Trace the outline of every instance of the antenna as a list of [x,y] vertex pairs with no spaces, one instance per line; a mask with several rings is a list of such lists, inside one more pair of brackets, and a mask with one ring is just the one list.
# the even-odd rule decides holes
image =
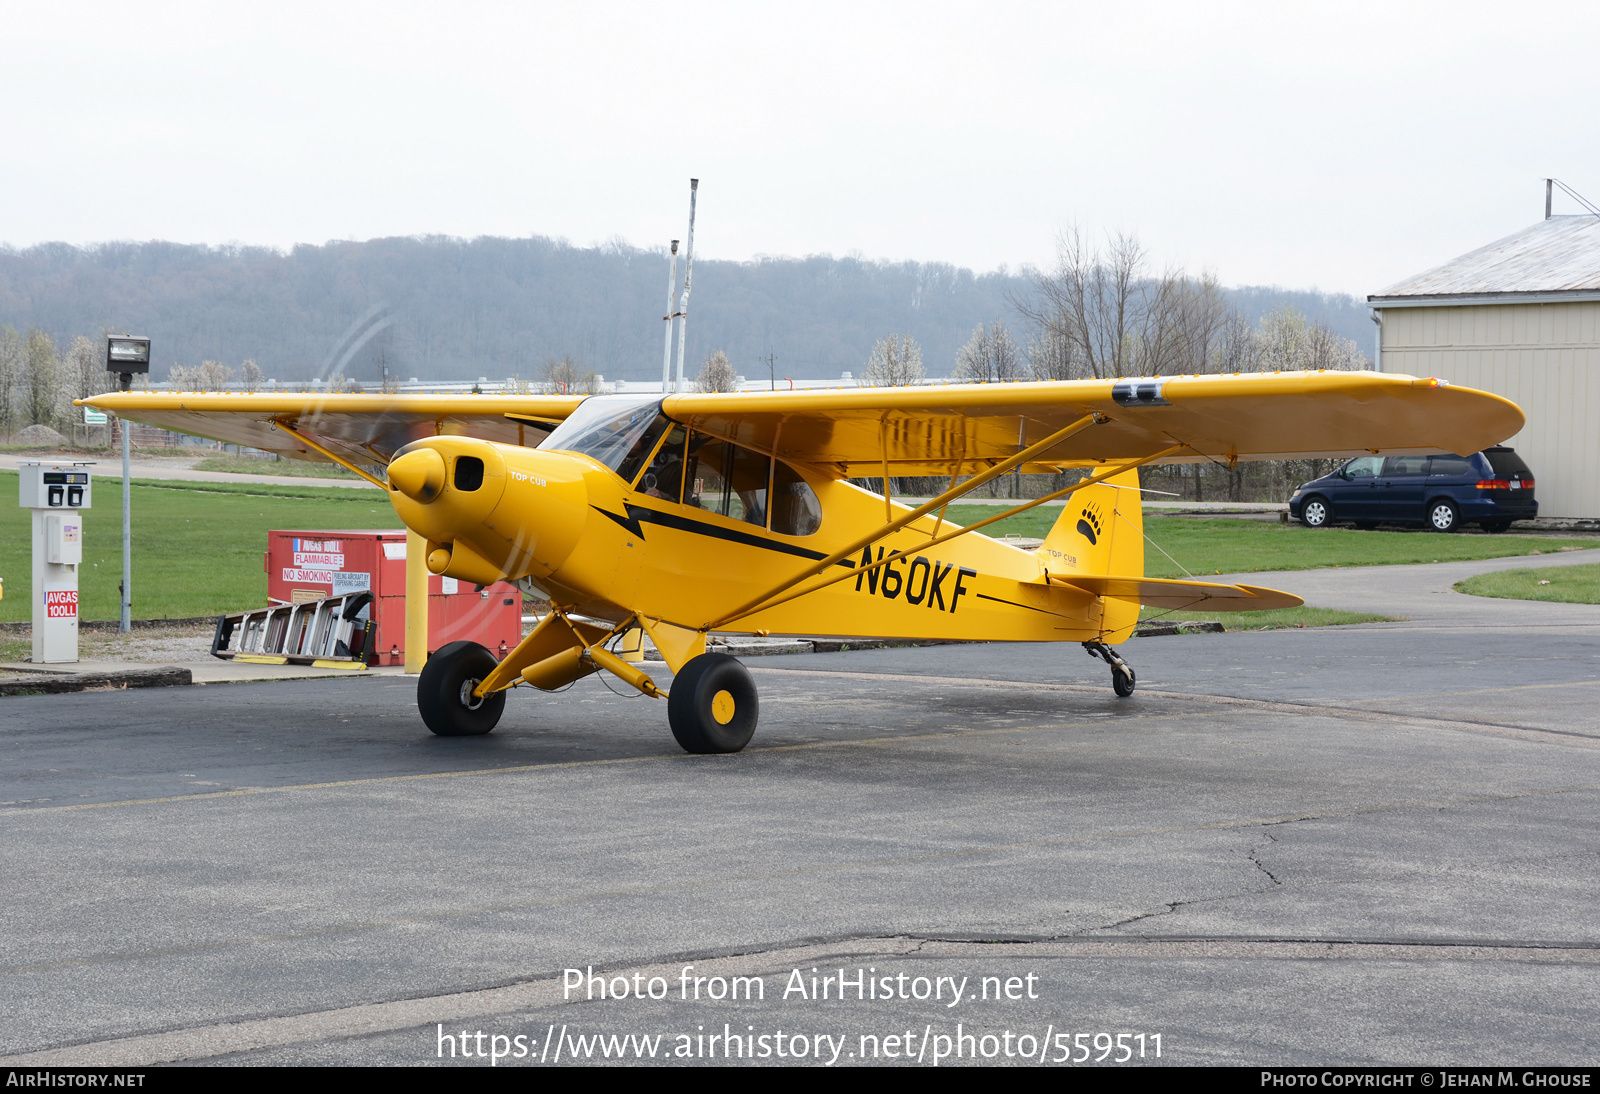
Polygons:
[[680,393],[684,388],[684,377],[686,342],[687,312],[691,287],[694,228],[698,183],[698,179],[690,178],[691,195],[689,223],[685,251],[685,279],[678,314],[681,319],[679,327],[679,340],[675,390]]
[[673,239],[670,246],[671,263],[667,296],[667,313],[664,317],[666,324],[663,370],[662,391],[663,395],[668,394],[671,375],[672,338],[675,316],[673,309],[673,297],[675,289],[677,258],[679,240]]

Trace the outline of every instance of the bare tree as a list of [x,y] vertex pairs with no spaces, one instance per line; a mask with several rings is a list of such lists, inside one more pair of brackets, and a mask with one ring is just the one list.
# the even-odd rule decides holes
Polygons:
[[1027,346],[1026,353],[1031,374],[1037,380],[1074,380],[1086,378],[1089,374],[1076,342],[1057,326],[1046,326],[1039,330]]
[[548,358],[544,367],[544,381],[551,393],[570,394],[595,394],[598,390],[598,375],[592,370],[583,369],[569,354],[564,354],[560,359]]
[[1303,313],[1288,305],[1280,305],[1263,316],[1256,336],[1260,368],[1273,370],[1359,369],[1367,366],[1367,359],[1354,342],[1336,335],[1323,324],[1310,321]]
[[893,387],[915,385],[925,377],[920,346],[909,334],[889,334],[878,341],[872,350],[862,376],[864,385],[874,387]]
[[1011,381],[1023,378],[1027,373],[1022,357],[1009,333],[1000,321],[996,320],[986,328],[981,325],[976,328],[971,339],[957,354],[956,375],[965,380],[982,383]]
[[17,399],[17,388],[26,368],[25,338],[10,326],[0,327],[0,428],[8,435],[18,426],[19,409]]
[[709,355],[700,368],[695,381],[696,391],[707,393],[714,392],[729,392],[737,390],[737,376],[724,351],[719,349]]
[[204,360],[195,375],[202,391],[221,391],[234,377],[233,369],[217,361]]
[[30,329],[26,336],[24,360],[24,380],[26,411],[31,423],[48,425],[57,417],[60,364],[55,345],[49,334],[37,329]]
[[261,385],[263,378],[262,371],[254,359],[247,359],[240,365],[240,379],[246,392],[254,392]]

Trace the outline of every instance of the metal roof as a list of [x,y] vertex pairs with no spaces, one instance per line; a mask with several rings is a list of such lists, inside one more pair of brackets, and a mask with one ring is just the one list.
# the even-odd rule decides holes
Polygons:
[[1469,303],[1459,297],[1473,297],[1472,303],[1487,302],[1511,293],[1520,301],[1535,293],[1542,297],[1557,293],[1556,299],[1573,299],[1578,294],[1591,298],[1600,297],[1600,217],[1584,214],[1551,217],[1530,227],[1391,286],[1368,298],[1369,303]]

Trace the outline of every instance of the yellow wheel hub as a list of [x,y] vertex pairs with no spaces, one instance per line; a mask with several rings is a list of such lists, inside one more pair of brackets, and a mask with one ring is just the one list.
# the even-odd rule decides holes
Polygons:
[[736,709],[735,700],[729,691],[723,690],[717,692],[712,701],[711,708],[713,716],[719,725],[726,725],[733,719]]

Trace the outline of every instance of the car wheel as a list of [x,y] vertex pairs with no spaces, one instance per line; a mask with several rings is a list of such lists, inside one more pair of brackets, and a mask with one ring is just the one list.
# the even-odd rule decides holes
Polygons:
[[507,699],[503,690],[477,699],[470,693],[498,664],[491,652],[479,643],[458,640],[433,653],[426,663],[418,679],[417,704],[422,718],[432,732],[442,736],[476,736],[489,733],[500,719]]
[[1503,533],[1509,530],[1512,522],[1508,520],[1482,521],[1482,527],[1485,532],[1493,534]]
[[1455,503],[1447,499],[1438,499],[1428,505],[1425,526],[1431,531],[1445,533],[1459,530],[1459,511]]
[[1314,496],[1307,499],[1303,504],[1301,512],[1301,518],[1304,525],[1310,528],[1322,528],[1327,526],[1331,519],[1331,509],[1325,499],[1319,496]]

